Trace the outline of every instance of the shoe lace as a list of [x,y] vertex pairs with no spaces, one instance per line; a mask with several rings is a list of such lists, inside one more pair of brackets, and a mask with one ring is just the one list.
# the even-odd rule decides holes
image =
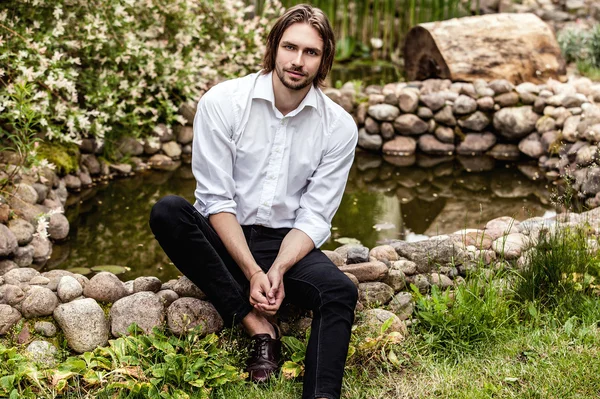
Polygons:
[[253,350],[253,356],[256,357],[263,357],[263,358],[267,357],[268,345],[271,339],[270,337],[265,336],[255,337],[255,344]]

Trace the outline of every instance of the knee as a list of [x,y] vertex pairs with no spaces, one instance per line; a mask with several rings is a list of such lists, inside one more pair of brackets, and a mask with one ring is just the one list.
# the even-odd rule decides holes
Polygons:
[[353,310],[358,300],[358,290],[354,283],[344,274],[342,273],[336,283],[335,296],[341,304],[351,307]]
[[173,195],[169,195],[164,197],[155,203],[151,210],[149,223],[151,229],[155,235],[160,231],[168,230],[171,223],[179,219],[178,215],[185,207],[190,205],[186,200],[178,196]]

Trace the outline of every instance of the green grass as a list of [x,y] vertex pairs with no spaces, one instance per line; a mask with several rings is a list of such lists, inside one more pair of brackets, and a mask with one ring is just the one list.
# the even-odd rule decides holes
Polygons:
[[[361,327],[354,330],[343,386],[343,399],[374,398],[536,398],[600,398],[600,299],[596,272],[600,257],[594,250],[589,228],[580,228],[542,236],[529,257],[529,266],[520,272],[503,272],[490,279],[476,273],[452,293],[433,290],[430,295],[413,294],[417,302],[416,321],[405,340],[396,333],[387,333],[387,322],[378,330],[366,334]],[[239,329],[228,329],[217,335],[199,338],[194,334],[180,338],[158,332],[152,336],[137,335],[110,341],[109,346],[76,357],[62,350],[57,368],[47,370],[37,367],[22,355],[23,347],[14,344],[10,336],[0,339],[0,396],[58,398],[295,398],[301,396],[302,383],[300,378],[287,379],[282,372],[265,385],[255,385],[244,380],[243,369],[249,341]],[[307,336],[286,337],[284,355],[287,372],[303,370],[302,356]]]

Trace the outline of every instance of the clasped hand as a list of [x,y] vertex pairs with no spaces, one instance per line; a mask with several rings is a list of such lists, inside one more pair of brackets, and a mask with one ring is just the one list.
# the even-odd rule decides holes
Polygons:
[[272,316],[277,312],[285,296],[283,281],[283,274],[277,267],[273,266],[267,273],[261,272],[254,274],[250,279],[250,304],[256,309],[266,315]]

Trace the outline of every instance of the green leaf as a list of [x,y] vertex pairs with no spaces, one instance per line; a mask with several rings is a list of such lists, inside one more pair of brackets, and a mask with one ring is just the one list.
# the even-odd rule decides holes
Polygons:
[[292,336],[283,336],[281,339],[282,343],[286,346],[286,348],[292,352],[298,352],[305,351],[306,349],[304,343]]
[[13,389],[11,392],[9,399],[20,399],[19,392],[18,393],[17,389]]
[[302,371],[303,371],[303,367],[297,363],[290,361],[286,361],[281,368],[284,378],[289,379],[296,378],[301,375]]
[[343,245],[350,244],[356,244],[361,245],[361,243],[358,239],[354,238],[346,237],[339,237],[341,238],[337,238],[333,241],[335,241]]
[[13,387],[14,385],[15,380],[15,376],[16,375],[12,374],[10,375],[4,376],[0,378],[0,386],[6,390],[7,391]]
[[394,320],[394,317],[390,317],[383,323],[380,329],[380,333],[383,334],[389,329],[392,324]]
[[398,358],[394,351],[392,350],[391,349],[388,353],[387,357],[391,364],[398,368],[400,368],[402,364],[402,363]]
[[97,266],[91,267],[91,270],[95,272],[109,272],[118,275],[118,274],[122,274],[126,272],[131,270],[130,268],[126,266],[112,265],[101,265]]

